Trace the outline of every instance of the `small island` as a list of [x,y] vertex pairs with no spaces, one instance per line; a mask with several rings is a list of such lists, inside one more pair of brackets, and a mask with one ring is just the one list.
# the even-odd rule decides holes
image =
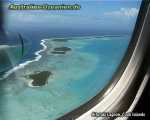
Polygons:
[[67,47],[56,47],[58,48],[54,48],[54,50],[50,53],[57,54],[66,54],[66,52],[71,51],[71,48]]
[[66,52],[62,51],[53,51],[50,53],[55,54],[66,54]]
[[59,42],[66,42],[70,39],[64,38],[55,38],[57,39],[53,39],[52,41]]
[[48,83],[48,79],[50,75],[51,75],[53,74],[49,71],[41,71],[43,72],[34,73],[27,76],[31,79],[32,79],[31,85],[34,87],[35,85],[35,87],[38,86],[36,87],[42,86]]

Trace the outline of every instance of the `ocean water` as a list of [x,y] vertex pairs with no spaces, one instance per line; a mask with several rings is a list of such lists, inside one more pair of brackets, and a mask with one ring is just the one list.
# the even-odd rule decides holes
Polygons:
[[[4,72],[11,68],[17,64],[18,64],[22,56],[22,49],[20,45],[0,45],[0,58],[1,56],[0,61],[0,73]],[[1,73],[0,76],[1,78]]]
[[[94,36],[76,37],[52,38],[42,39],[40,44],[43,48],[34,53],[36,57],[23,62],[16,66],[12,69],[5,73],[2,80],[0,80],[0,120],[54,120],[59,117],[78,107],[88,101],[92,98],[98,93],[110,82],[111,78],[118,66],[120,62],[123,57],[129,43],[130,36],[125,35],[120,36]],[[34,87],[30,84],[32,80],[28,76],[37,72],[48,71],[53,74],[49,76],[47,85],[39,87]],[[71,51],[66,52],[66,54],[53,54],[52,52],[55,48],[59,48],[61,47],[66,47],[71,48]]]

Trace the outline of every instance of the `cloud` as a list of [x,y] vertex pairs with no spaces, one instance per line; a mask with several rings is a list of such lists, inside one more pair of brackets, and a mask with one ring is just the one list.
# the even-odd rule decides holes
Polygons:
[[116,11],[108,12],[104,13],[104,15],[118,17],[133,17],[137,16],[139,10],[136,8],[121,8],[120,10]]

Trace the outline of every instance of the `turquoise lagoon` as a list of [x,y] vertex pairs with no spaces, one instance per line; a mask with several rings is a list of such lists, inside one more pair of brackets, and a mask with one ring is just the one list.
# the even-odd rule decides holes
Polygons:
[[[4,79],[0,81],[0,120],[54,120],[61,116],[78,107],[88,101],[101,91],[110,81],[112,76],[117,68],[127,48],[129,41],[129,36],[126,35],[122,36],[94,36],[78,37],[56,38],[43,39],[41,42],[43,49],[36,52],[36,58],[16,66],[11,70],[6,73]],[[44,86],[38,87],[32,87],[30,84],[32,80],[27,77],[29,74],[33,74],[42,71],[48,71],[52,73],[49,77],[47,82]],[[63,54],[53,54],[54,49],[60,47],[67,47],[72,49]]]

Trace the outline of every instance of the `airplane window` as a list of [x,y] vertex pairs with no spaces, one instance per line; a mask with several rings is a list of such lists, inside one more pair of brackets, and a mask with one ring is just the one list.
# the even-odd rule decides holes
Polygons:
[[110,82],[113,75],[117,69],[127,49],[132,36],[141,3],[141,0],[73,0],[60,0],[62,1],[54,0],[5,0],[3,3],[3,23],[0,29],[0,120],[53,120],[62,116],[87,102],[95,96]]

